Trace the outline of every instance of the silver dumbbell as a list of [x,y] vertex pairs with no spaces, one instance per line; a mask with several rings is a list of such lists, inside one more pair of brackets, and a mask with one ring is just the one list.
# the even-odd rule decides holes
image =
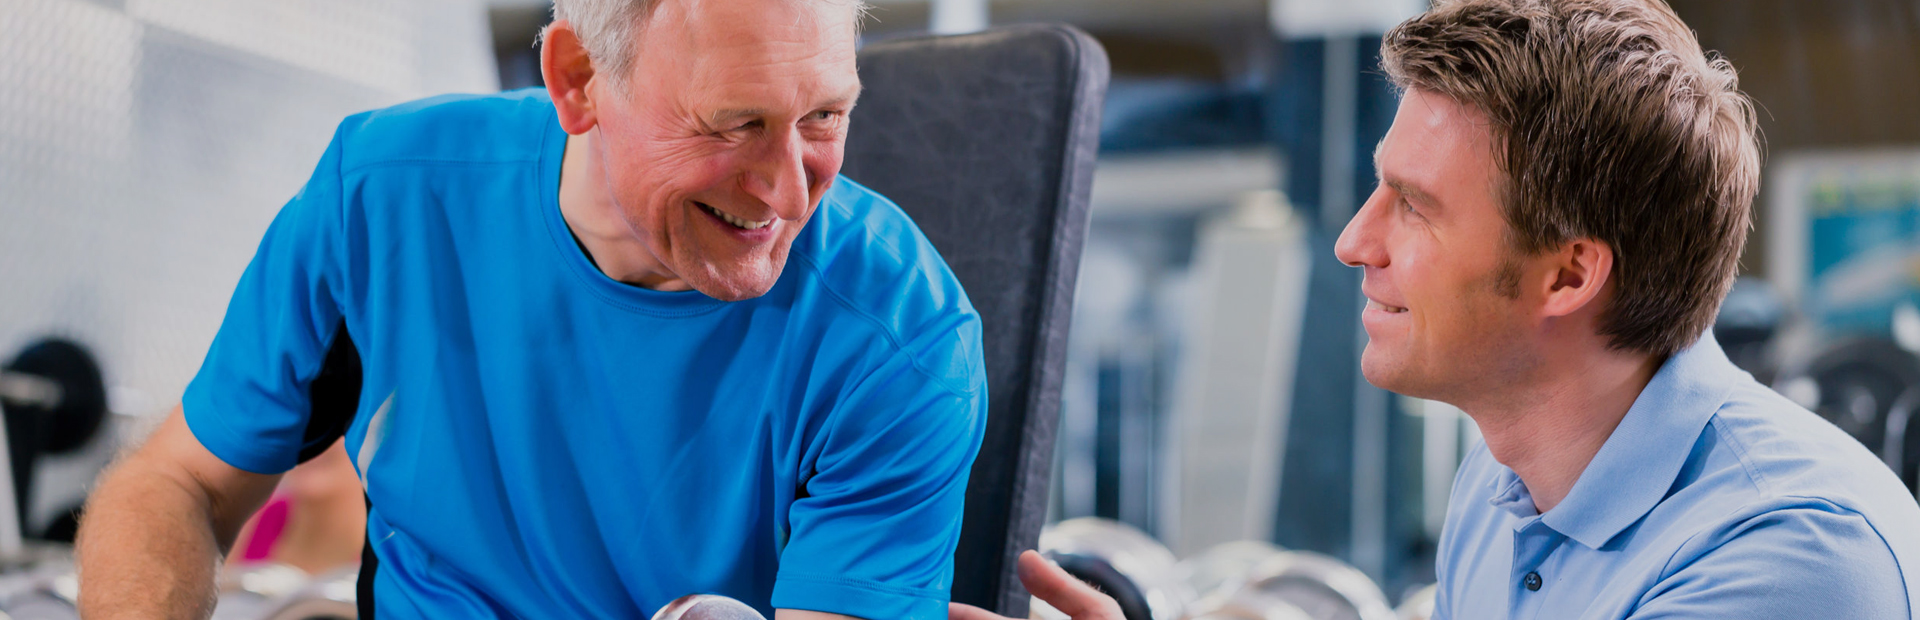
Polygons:
[[[1195,596],[1176,571],[1177,559],[1170,550],[1140,530],[1113,520],[1088,517],[1063,521],[1043,529],[1039,542],[1040,552],[1072,574],[1115,598],[1127,620],[1176,620],[1185,616]],[[1059,618],[1058,612],[1035,598],[1033,618]]]
[[310,577],[305,571],[289,565],[268,563],[248,566],[235,566],[222,573],[217,582],[218,600],[211,620],[258,620],[283,598],[297,591],[308,583]]
[[79,583],[70,556],[41,558],[40,561],[19,564],[0,578],[0,616],[25,619],[68,620],[78,618],[77,606]]
[[1269,599],[1256,601],[1230,601],[1189,618],[1189,620],[1317,620],[1298,607],[1285,601]]
[[1395,613],[1377,586],[1364,573],[1331,557],[1315,553],[1285,550],[1264,542],[1238,541],[1219,545],[1181,563],[1182,576],[1199,595],[1192,620],[1396,620]]
[[1244,586],[1234,597],[1235,601],[1261,608],[1260,602],[1282,602],[1292,605],[1316,620],[1397,620],[1397,616],[1378,586],[1362,572],[1332,557],[1310,552],[1289,551],[1263,561],[1251,570]]
[[263,617],[269,620],[355,620],[358,616],[357,598],[358,566],[352,566],[325,573],[307,582],[292,593],[281,598],[271,605],[273,611]]
[[[289,613],[288,608],[311,597],[302,594],[315,590],[322,581],[310,581],[306,573],[294,567],[273,563],[229,571],[217,580],[218,598],[213,620],[256,620],[260,618],[343,618],[350,620],[356,617],[353,601],[353,575],[346,576],[344,607],[336,605],[322,609],[309,604]],[[79,583],[70,560],[52,560],[28,569],[0,576],[0,618],[59,620],[78,618],[77,606]]]
[[1197,606],[1204,609],[1216,606],[1244,586],[1252,570],[1264,561],[1285,553],[1284,549],[1266,542],[1243,540],[1219,544],[1199,554],[1181,561],[1176,570],[1197,596]]
[[1177,571],[1198,596],[1190,620],[1314,620],[1291,603],[1269,597],[1256,600],[1236,598],[1256,567],[1272,558],[1279,557],[1285,553],[1284,549],[1265,542],[1245,540],[1218,545],[1180,563]]
[[654,614],[650,620],[765,620],[764,616],[750,606],[737,600],[725,596],[706,594],[695,594],[681,597],[669,603]]

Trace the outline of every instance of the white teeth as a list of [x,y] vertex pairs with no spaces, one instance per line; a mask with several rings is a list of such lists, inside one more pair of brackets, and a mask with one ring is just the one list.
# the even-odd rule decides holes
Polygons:
[[774,220],[755,221],[747,220],[733,216],[724,212],[704,204],[698,205],[708,212],[715,215],[733,226],[747,230],[755,230],[766,227],[771,224]]
[[1369,299],[1367,303],[1368,308],[1395,314],[1400,313],[1404,313],[1408,309],[1401,307],[1387,306],[1376,301]]

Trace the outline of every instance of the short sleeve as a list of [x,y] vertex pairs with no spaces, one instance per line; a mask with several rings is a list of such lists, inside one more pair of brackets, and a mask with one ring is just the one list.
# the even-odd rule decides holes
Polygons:
[[[882,365],[851,388],[819,440],[824,444],[787,517],[792,533],[782,553],[771,603],[774,608],[812,610],[873,619],[946,618],[953,573],[953,554],[960,535],[967,478],[983,437],[987,412],[985,382],[975,382],[970,389],[958,389],[948,377],[937,379],[902,353]],[[971,358],[973,376],[980,376],[977,318],[937,345],[951,350],[930,352]]]
[[296,464],[301,455],[311,409],[308,386],[321,371],[331,344],[345,333],[337,293],[343,255],[342,194],[340,177],[341,137],[336,135],[306,186],[279,211],[237,285],[221,325],[202,366],[185,391],[182,404],[188,427],[208,450],[231,465],[254,473],[282,473]]
[[1629,618],[1633,620],[1679,620],[1737,618],[1754,620],[1824,618],[1909,618],[1908,599],[1892,552],[1865,517],[1837,509],[1796,508],[1762,513],[1725,532],[1712,534],[1714,547],[1680,566],[1650,592]]

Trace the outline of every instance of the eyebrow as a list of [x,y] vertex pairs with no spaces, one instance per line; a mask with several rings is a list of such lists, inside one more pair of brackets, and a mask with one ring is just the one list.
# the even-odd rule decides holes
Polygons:
[[725,125],[727,121],[738,118],[760,116],[766,114],[767,110],[760,108],[746,108],[744,109],[724,109],[713,112],[708,118],[709,125],[717,126]]
[[1429,194],[1411,185],[1396,181],[1387,181],[1386,184],[1397,192],[1409,198],[1414,202],[1424,205],[1438,207],[1438,202]]
[[1376,178],[1383,184],[1419,203],[1438,207],[1437,201],[1428,193],[1410,184],[1397,180],[1389,180],[1384,178],[1381,163],[1381,154],[1384,144],[1384,138],[1376,146],[1373,153],[1373,160],[1375,168]]
[[[717,126],[725,125],[727,121],[740,118],[761,116],[767,114],[769,110],[762,108],[742,108],[738,109],[724,109],[718,110],[709,115],[707,119],[710,125]],[[814,109],[837,107],[845,105],[855,101],[861,91],[861,87],[856,87],[851,93],[817,104]]]

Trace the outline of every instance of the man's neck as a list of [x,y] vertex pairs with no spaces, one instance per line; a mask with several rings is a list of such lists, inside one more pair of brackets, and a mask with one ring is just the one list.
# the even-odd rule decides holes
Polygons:
[[1508,386],[1498,397],[1461,407],[1476,421],[1494,458],[1514,471],[1525,484],[1539,513],[1545,513],[1564,500],[1582,473],[1622,420],[1664,360],[1648,356],[1602,349],[1589,355],[1543,356],[1543,363],[1521,383]]
[[558,200],[563,219],[590,261],[610,278],[629,284],[662,291],[691,291],[690,286],[663,266],[636,236],[613,199],[604,168],[597,129],[587,133],[568,137],[563,159]]

